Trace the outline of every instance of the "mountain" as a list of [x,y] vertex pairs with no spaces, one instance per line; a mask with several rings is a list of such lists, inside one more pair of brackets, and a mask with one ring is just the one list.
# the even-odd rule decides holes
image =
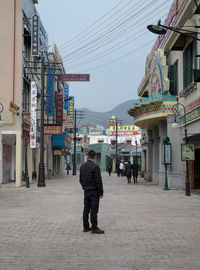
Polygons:
[[85,119],[82,119],[80,123],[80,125],[87,124],[92,124],[96,125],[98,124],[105,127],[109,124],[109,121],[112,116],[117,116],[118,119],[123,121],[123,124],[128,124],[126,125],[133,124],[134,124],[134,118],[129,116],[127,111],[133,106],[133,101],[129,100],[116,106],[112,110],[104,112],[98,112],[92,111],[86,108],[82,108],[78,110],[85,111]]

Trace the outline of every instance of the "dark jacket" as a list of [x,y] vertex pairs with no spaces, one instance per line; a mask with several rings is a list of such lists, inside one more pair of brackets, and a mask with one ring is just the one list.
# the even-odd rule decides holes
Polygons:
[[136,177],[138,176],[138,165],[135,163],[133,163],[132,168],[133,176]]
[[101,196],[103,195],[103,186],[100,169],[98,165],[92,161],[90,160],[89,160],[80,166],[80,176],[79,180],[81,185],[82,185],[83,190],[87,191],[90,190],[94,190],[98,191],[100,197]]
[[129,162],[126,166],[126,176],[129,178],[131,178],[131,165]]

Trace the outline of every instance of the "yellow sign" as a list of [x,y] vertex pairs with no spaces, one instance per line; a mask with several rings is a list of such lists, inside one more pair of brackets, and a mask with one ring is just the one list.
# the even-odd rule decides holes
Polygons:
[[9,104],[9,111],[15,114],[15,115],[19,115],[19,106],[17,106],[14,102],[10,101]]

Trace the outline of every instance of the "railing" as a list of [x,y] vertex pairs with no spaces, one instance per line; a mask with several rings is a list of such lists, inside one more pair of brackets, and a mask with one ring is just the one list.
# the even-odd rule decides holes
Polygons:
[[160,93],[158,93],[154,95],[150,95],[149,97],[145,97],[134,100],[133,104],[134,108],[136,106],[140,106],[144,105],[153,104],[160,101],[160,102],[167,101],[176,101],[176,96],[174,96],[169,93],[167,95],[163,95]]

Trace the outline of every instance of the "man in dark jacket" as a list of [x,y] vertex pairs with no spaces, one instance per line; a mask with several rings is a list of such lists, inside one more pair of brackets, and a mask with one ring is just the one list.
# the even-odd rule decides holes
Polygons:
[[[94,161],[96,157],[96,154],[94,150],[90,150],[87,155],[87,162],[81,165],[80,170],[80,183],[84,192],[84,200],[83,221],[83,231],[86,232],[91,231],[91,233],[103,234],[104,232],[105,231],[101,230],[97,227],[98,223],[97,221],[97,217],[99,206],[99,199],[104,197],[103,196],[103,186],[100,169],[99,167]],[[89,212],[90,214],[90,219],[92,226],[90,229],[89,222]]]

